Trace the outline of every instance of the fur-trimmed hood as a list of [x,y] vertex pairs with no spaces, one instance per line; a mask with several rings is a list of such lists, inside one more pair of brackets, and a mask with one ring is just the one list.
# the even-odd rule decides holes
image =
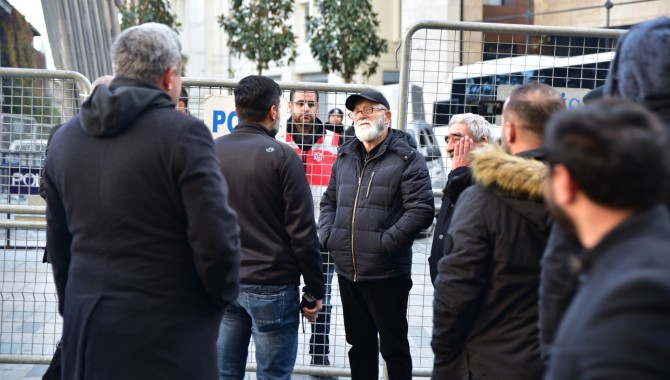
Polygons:
[[530,151],[526,154],[517,156],[506,154],[497,144],[488,144],[471,152],[472,160],[471,165],[475,181],[485,186],[493,186],[506,193],[533,200],[543,198],[544,180],[547,174],[546,164],[539,160],[541,154],[536,151]]
[[549,228],[550,222],[549,212],[544,203],[543,197],[544,181],[547,175],[546,165],[542,161],[544,153],[539,149],[523,152],[518,155],[507,155],[497,144],[488,144],[471,152],[472,160],[471,164],[473,176],[476,183],[486,187],[491,187],[500,200],[542,230]]

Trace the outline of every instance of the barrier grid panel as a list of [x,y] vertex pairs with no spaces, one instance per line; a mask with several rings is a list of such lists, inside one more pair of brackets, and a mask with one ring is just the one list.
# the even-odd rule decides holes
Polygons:
[[0,68],[0,83],[2,94],[2,105],[0,111],[0,198],[0,243],[2,247],[0,293],[1,316],[0,329],[0,357],[35,362],[49,360],[61,335],[61,320],[57,310],[57,301],[50,266],[42,262],[46,235],[43,199],[39,195],[39,185],[48,136],[53,126],[69,119],[77,113],[82,99],[82,95],[90,92],[90,83],[79,73],[44,70]]

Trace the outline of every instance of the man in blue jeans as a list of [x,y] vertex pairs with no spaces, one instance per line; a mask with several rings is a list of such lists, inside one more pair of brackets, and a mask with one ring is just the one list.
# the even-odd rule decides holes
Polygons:
[[301,159],[293,149],[274,139],[280,124],[279,109],[281,90],[273,80],[262,76],[248,76],[241,80],[235,92],[235,106],[240,123],[231,134],[216,139],[215,148],[223,174],[231,187],[229,203],[237,213],[241,232],[240,291],[238,299],[229,306],[223,317],[218,340],[220,379],[244,379],[250,337],[253,336],[256,349],[257,379],[290,379],[297,353],[300,306],[299,281],[302,274],[306,285],[303,291],[316,298],[315,307],[301,309],[306,318],[313,323],[321,309],[324,292],[322,265],[311,194]]

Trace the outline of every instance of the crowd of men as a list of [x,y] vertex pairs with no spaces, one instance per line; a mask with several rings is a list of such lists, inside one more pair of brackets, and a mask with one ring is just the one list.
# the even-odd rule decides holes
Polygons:
[[[332,308],[332,278],[337,274],[352,379],[379,379],[379,354],[385,361],[389,379],[412,379],[407,317],[414,239],[433,222],[435,212],[429,171],[413,137],[392,127],[389,100],[373,89],[349,96],[344,102],[354,126],[345,128],[341,109],[330,110],[328,124],[318,119],[319,93],[312,91],[291,91],[285,142],[276,140],[282,118],[280,86],[270,78],[254,75],[241,79],[233,94],[239,123],[233,132],[214,141],[204,123],[186,113],[188,98],[181,86],[181,49],[176,33],[165,25],[150,23],[123,30],[111,48],[115,79],[96,86],[78,115],[53,133],[45,163],[42,192],[47,200],[47,258],[52,265],[63,323],[59,379],[244,379],[250,339],[254,340],[258,379],[290,379],[297,357],[300,314],[311,322],[310,365],[330,366],[329,336]],[[447,152],[452,164],[434,234],[429,264],[434,289],[433,322],[434,379],[668,379],[670,372],[666,357],[670,351],[670,195],[670,86],[670,55],[658,47],[670,41],[670,18],[660,18],[636,26],[621,39],[601,99],[568,111],[561,96],[546,84],[528,83],[515,87],[503,105],[500,146],[485,119],[475,114],[453,115],[448,127]]]

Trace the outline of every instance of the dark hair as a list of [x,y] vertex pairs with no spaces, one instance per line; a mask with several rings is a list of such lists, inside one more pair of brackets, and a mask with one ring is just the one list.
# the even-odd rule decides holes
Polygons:
[[188,93],[185,87],[182,86],[179,100],[183,102],[186,109],[188,106]]
[[609,99],[590,103],[586,106],[562,112],[552,117],[548,124],[545,136],[545,147],[547,155],[547,162],[551,165],[562,164],[590,199],[599,204],[614,208],[647,208],[661,201],[666,191],[669,165],[665,132],[657,118],[643,107],[628,101]]
[[334,114],[344,116],[344,114],[342,110],[338,108],[332,108],[328,113],[329,116]]
[[511,112],[516,116],[520,128],[528,130],[542,137],[544,130],[546,124],[551,115],[566,108],[564,101],[558,92],[548,85],[536,82],[529,82],[516,87],[510,94],[505,107],[504,113]]
[[268,112],[272,106],[279,107],[281,94],[281,90],[278,84],[268,77],[256,75],[250,75],[240,80],[239,84],[234,91],[235,104],[238,118],[243,122],[260,122],[266,119]]
[[319,100],[319,95],[318,91],[310,90],[292,90],[291,89],[289,97],[290,96],[289,100],[292,101],[293,101],[295,93],[297,92],[314,93],[315,93],[317,103]]

